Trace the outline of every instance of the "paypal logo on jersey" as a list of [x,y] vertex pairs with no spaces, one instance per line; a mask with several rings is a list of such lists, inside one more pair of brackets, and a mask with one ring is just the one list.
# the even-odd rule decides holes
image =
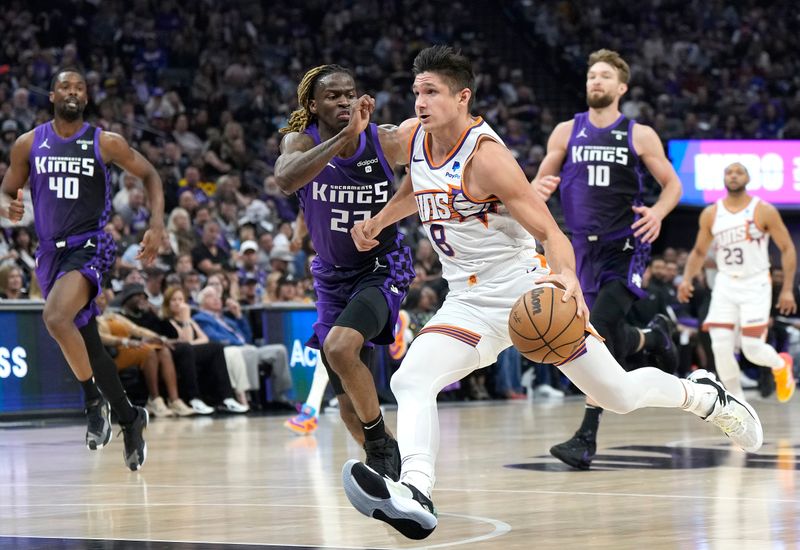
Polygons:
[[[454,161],[452,166],[451,167],[452,172],[456,172],[459,171],[461,166],[459,161]],[[452,173],[450,171],[446,171],[445,176],[451,178],[455,179],[459,179],[461,178],[460,174]]]

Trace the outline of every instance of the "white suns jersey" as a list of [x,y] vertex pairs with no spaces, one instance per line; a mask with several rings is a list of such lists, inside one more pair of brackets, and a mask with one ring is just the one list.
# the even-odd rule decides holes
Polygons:
[[756,207],[759,201],[758,197],[753,197],[747,207],[738,212],[733,213],[726,209],[721,199],[717,201],[716,215],[711,230],[714,240],[716,261],[718,272],[737,277],[743,277],[768,272],[770,266],[768,253],[769,235],[760,229],[755,222],[755,215]]
[[500,137],[479,117],[473,121],[441,164],[435,165],[432,161],[426,132],[418,124],[411,142],[409,171],[421,221],[441,261],[444,277],[452,288],[476,285],[482,274],[486,275],[499,265],[516,260],[526,249],[538,267],[543,261],[535,258],[535,240],[519,223],[512,218],[503,204],[494,197],[484,201],[470,199],[468,183],[463,180],[463,172],[481,139],[491,139],[502,144]]

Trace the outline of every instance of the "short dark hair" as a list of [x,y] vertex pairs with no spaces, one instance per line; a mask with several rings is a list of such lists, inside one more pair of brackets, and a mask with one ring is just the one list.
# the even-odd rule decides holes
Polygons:
[[60,76],[65,73],[74,73],[78,74],[85,84],[86,80],[85,76],[81,70],[75,67],[64,67],[66,68],[59,69],[53,76],[51,80],[50,90],[53,91],[55,88]]
[[475,78],[471,61],[459,52],[449,46],[441,45],[436,45],[424,49],[415,57],[413,64],[413,72],[415,76],[425,72],[437,73],[445,79],[451,91],[456,92],[467,88],[472,92],[468,107],[472,107],[475,97]]

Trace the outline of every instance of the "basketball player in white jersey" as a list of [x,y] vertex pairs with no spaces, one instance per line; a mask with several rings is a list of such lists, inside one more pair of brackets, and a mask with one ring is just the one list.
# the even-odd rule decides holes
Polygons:
[[[381,476],[357,460],[347,461],[342,472],[345,491],[352,504],[363,514],[387,522],[408,538],[425,539],[438,524],[431,496],[439,437],[436,397],[442,388],[495,361],[498,354],[511,345],[507,325],[512,305],[520,295],[536,286],[558,284],[565,288],[565,300],[576,299],[581,318],[588,319],[588,311],[576,276],[573,248],[507,148],[484,120],[469,113],[473,102],[474,76],[470,61],[447,46],[433,46],[420,52],[414,62],[415,119],[397,127],[401,133],[413,124],[412,136],[405,144],[410,173],[396,194],[376,216],[351,229],[357,248],[369,251],[382,228],[417,211],[439,255],[450,291],[443,305],[415,339],[390,384],[398,403],[397,437],[403,461],[398,483]],[[732,397],[710,376],[684,381],[652,367],[626,373],[599,340],[591,335],[560,368],[581,389],[603,407],[622,414],[646,406],[683,408],[718,425],[741,447],[754,452],[761,446],[761,425],[753,409]],[[544,245],[548,262],[535,253],[535,235]]]
[[751,178],[743,164],[733,163],[725,168],[724,179],[727,195],[702,211],[695,245],[688,258],[681,283],[678,288],[678,300],[687,302],[693,293],[692,280],[701,270],[710,245],[714,243],[717,269],[709,311],[703,326],[709,332],[718,376],[729,392],[741,399],[743,395],[740,379],[740,369],[734,354],[737,332],[740,338],[742,354],[753,364],[772,369],[776,384],[776,394],[779,402],[787,402],[794,394],[796,383],[793,376],[792,358],[789,354],[779,353],[765,342],[772,302],[772,287],[769,272],[770,265],[768,251],[769,240],[771,236],[781,253],[783,271],[786,275],[777,303],[778,311],[784,315],[795,314],[797,307],[792,289],[796,267],[796,251],[790,235],[778,211],[773,205],[747,194],[746,187]]

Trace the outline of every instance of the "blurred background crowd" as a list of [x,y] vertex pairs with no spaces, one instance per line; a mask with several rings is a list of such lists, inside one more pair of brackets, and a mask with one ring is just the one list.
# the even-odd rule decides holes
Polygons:
[[[154,312],[163,307],[165,289],[179,287],[188,305],[198,309],[203,288],[211,284],[223,289],[222,310],[234,315],[237,308],[284,302],[314,303],[308,267],[314,249],[296,233],[297,199],[282,195],[274,181],[273,168],[280,151],[279,129],[296,106],[296,86],[308,68],[332,62],[352,69],[360,91],[376,97],[375,122],[396,124],[413,115],[410,66],[415,53],[433,43],[451,43],[473,60],[477,77],[475,109],[498,131],[527,175],[533,178],[544,155],[547,136],[560,121],[585,108],[583,83],[587,53],[602,46],[619,51],[631,65],[632,79],[622,105],[623,113],[655,128],[661,138],[800,138],[800,61],[797,56],[800,22],[791,2],[778,2],[766,9],[761,2],[646,0],[636,3],[613,0],[580,8],[573,2],[396,0],[307,0],[300,4],[284,2],[149,0],[66,0],[56,3],[39,0],[11,1],[0,16],[0,176],[7,170],[9,149],[19,135],[52,118],[48,95],[51,77],[59,67],[79,67],[85,74],[91,98],[86,117],[101,128],[121,134],[157,168],[165,187],[168,233],[155,266],[143,270],[134,257],[151,213],[140,180],[113,168],[114,214],[108,227],[118,244],[118,260],[110,282],[110,304],[120,306],[125,289],[140,284]],[[658,243],[647,281],[652,298],[632,313],[646,322],[647,308],[673,308],[681,322],[681,375],[696,366],[714,367],[706,337],[697,331],[709,294],[700,291],[690,306],[678,305],[674,294],[692,241],[687,239]],[[450,393],[455,398],[519,398],[532,391],[542,397],[558,397],[572,388],[549,367],[528,365],[512,350]],[[415,250],[417,278],[405,305],[409,321],[404,337],[411,337],[440,305],[447,291],[436,254],[412,218],[402,224],[408,242]],[[29,216],[22,226],[0,230],[0,293],[7,299],[40,298],[33,271],[36,236]],[[779,320],[771,335],[785,348],[798,344],[796,326]],[[705,290],[713,284],[714,265],[708,265]],[[557,195],[550,202],[558,220]]]

